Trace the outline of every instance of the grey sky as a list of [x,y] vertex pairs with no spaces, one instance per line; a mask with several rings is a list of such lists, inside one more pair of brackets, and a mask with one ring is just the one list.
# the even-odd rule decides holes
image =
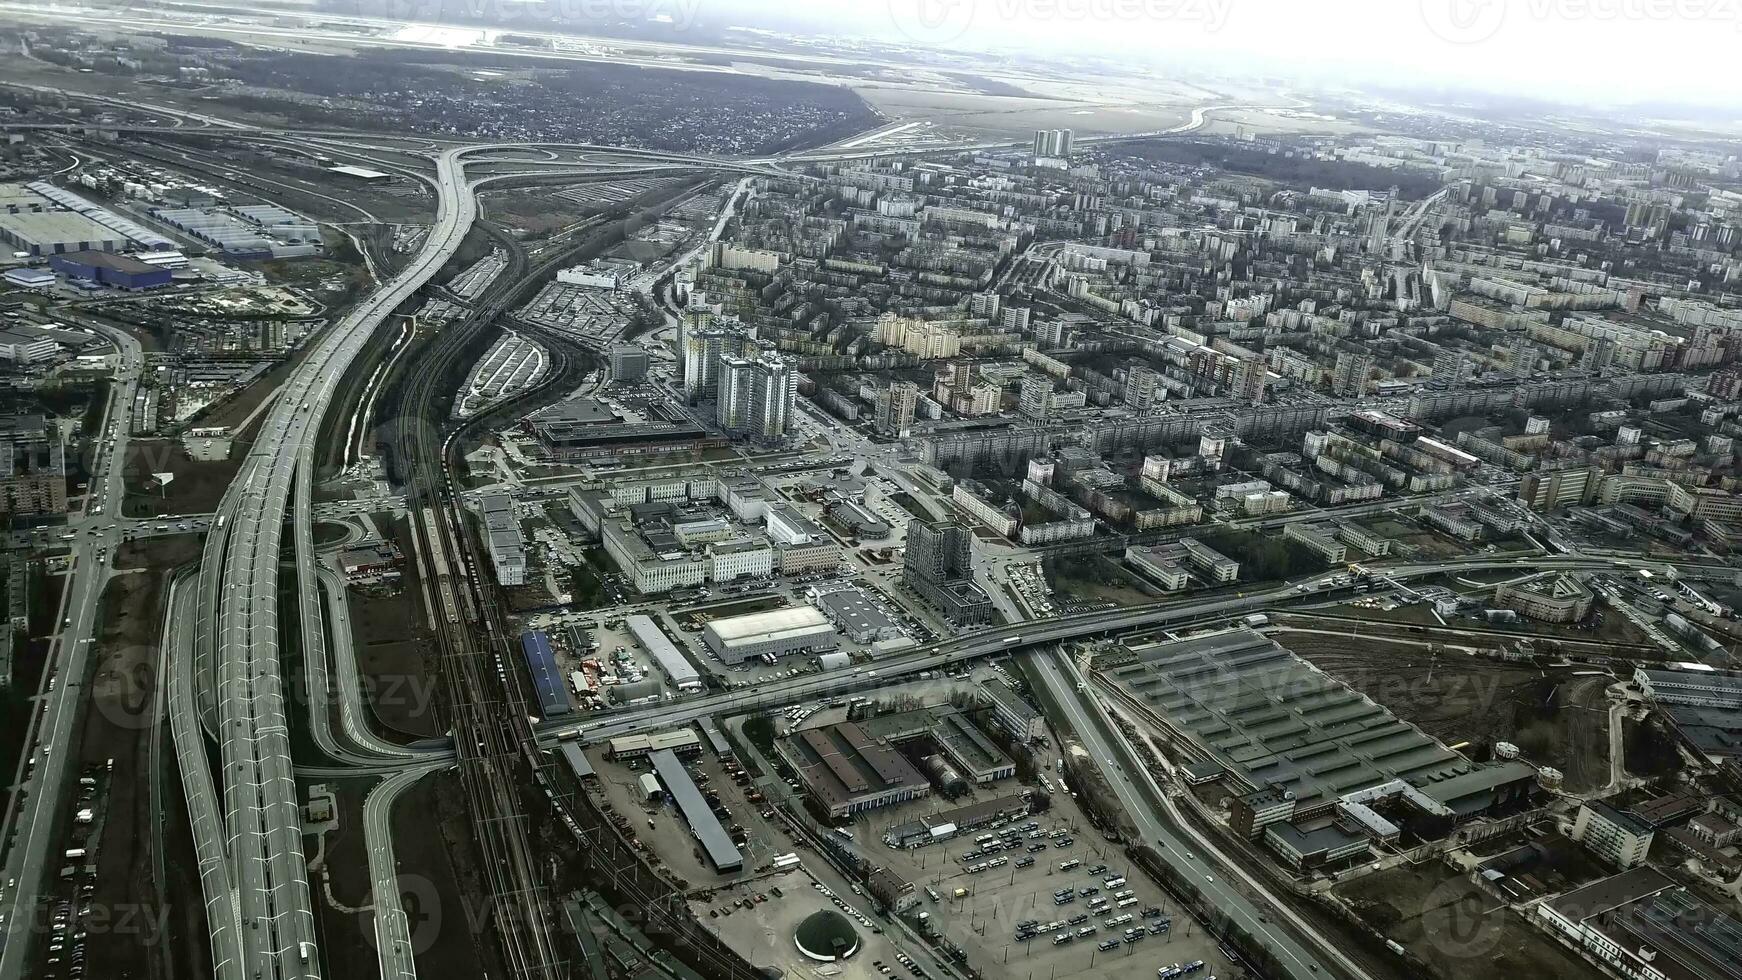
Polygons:
[[1735,60],[1742,47],[1742,0],[804,0],[796,4],[766,0],[701,0],[703,16],[718,24],[734,5],[833,21],[839,32],[910,39],[953,49],[1000,48],[1104,53],[1136,58],[1179,59],[1236,73],[1291,73],[1411,82],[1451,82],[1482,89],[1566,99],[1626,102],[1657,100],[1736,106],[1742,118]]

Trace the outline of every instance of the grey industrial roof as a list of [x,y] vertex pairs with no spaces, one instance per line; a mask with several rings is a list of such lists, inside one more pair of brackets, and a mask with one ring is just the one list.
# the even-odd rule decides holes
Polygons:
[[1650,867],[1640,867],[1598,881],[1559,896],[1549,903],[1554,910],[1571,921],[1578,922],[1607,912],[1674,886],[1674,882],[1660,871]]
[[672,643],[661,628],[650,618],[644,615],[631,615],[624,620],[636,638],[655,660],[671,682],[679,686],[700,681],[699,673]]
[[579,744],[574,742],[562,742],[559,747],[560,751],[573,773],[578,777],[587,777],[595,775],[595,770]]
[[1333,799],[1360,788],[1400,778],[1422,787],[1473,771],[1474,764],[1258,633],[1239,630],[1178,641],[1139,652],[1134,661],[1108,671],[1113,678],[1200,745],[1207,755],[1252,788],[1280,782],[1304,801]]
[[815,601],[835,617],[846,622],[853,630],[883,630],[895,625],[891,617],[881,608],[856,589],[845,589],[820,595]]
[[16,239],[39,248],[60,245],[126,241],[125,236],[82,215],[70,212],[24,212],[13,214],[0,214],[0,226]]
[[1287,822],[1278,822],[1267,825],[1265,829],[1267,834],[1275,834],[1298,853],[1309,855],[1322,851],[1334,851],[1351,844],[1367,842],[1365,836],[1344,831],[1333,822],[1307,831]]
[[661,781],[673,797],[695,836],[716,868],[722,872],[736,870],[742,866],[742,855],[702,796],[682,763],[670,749],[661,749],[650,753],[650,759]]

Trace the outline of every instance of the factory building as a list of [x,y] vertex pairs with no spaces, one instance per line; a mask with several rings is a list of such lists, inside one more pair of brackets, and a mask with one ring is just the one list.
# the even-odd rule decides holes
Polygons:
[[903,634],[900,626],[877,604],[873,602],[860,590],[853,588],[843,588],[814,595],[812,602],[828,619],[833,626],[855,643],[867,645]]
[[1536,904],[1533,911],[1541,923],[1625,980],[1717,980],[1736,977],[1737,947],[1742,938],[1742,922],[1700,900],[1654,867],[1639,867]]
[[776,740],[776,750],[800,778],[809,794],[832,820],[930,795],[930,783],[899,753],[874,739],[852,722],[810,729]]
[[839,636],[822,611],[810,606],[796,606],[711,621],[703,630],[703,642],[725,664],[736,664],[767,655],[780,657],[801,653],[813,654],[835,650],[839,645]]
[[535,629],[521,635],[521,645],[527,668],[532,680],[542,714],[546,717],[568,713],[572,710],[560,671],[556,664],[548,635]]
[[128,290],[140,290],[165,287],[172,283],[171,270],[148,264],[133,257],[98,251],[81,251],[51,257],[49,263],[54,270],[70,278]]
[[680,756],[698,754],[703,750],[703,743],[699,734],[692,728],[686,727],[660,732],[623,736],[611,739],[607,742],[607,757],[614,761],[644,757],[655,751],[668,750]]
[[861,729],[881,744],[892,746],[923,738],[937,746],[939,763],[926,764],[940,785],[950,781],[942,774],[948,772],[968,783],[983,785],[1015,776],[1015,765],[1012,759],[992,742],[964,713],[947,705],[878,716],[859,722]]
[[45,290],[54,287],[58,280],[54,273],[44,269],[26,268],[7,269],[3,275],[4,282],[8,285],[23,290]]
[[[1189,765],[1230,787],[1230,828],[1248,840],[1268,842],[1285,862],[1330,861],[1354,848],[1341,846],[1334,834],[1317,833],[1326,823],[1382,843],[1398,837],[1401,828],[1377,809],[1394,801],[1425,828],[1451,826],[1486,814],[1517,811],[1531,802],[1537,771],[1518,761],[1479,766],[1266,638],[1249,630],[1235,630],[1135,649],[1130,661],[1108,670],[1108,677],[1127,691],[1151,721],[1188,749]],[[1285,822],[1295,828],[1272,838],[1269,828]]]
[[117,251],[130,244],[126,237],[83,215],[64,211],[0,214],[0,242],[33,257],[49,256],[90,250],[110,252]]

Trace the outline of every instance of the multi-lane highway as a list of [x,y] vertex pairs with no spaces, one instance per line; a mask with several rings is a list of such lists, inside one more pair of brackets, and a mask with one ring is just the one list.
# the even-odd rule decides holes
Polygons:
[[[897,655],[865,668],[803,675],[767,682],[747,691],[723,691],[644,706],[608,711],[582,722],[547,722],[540,727],[541,741],[578,740],[589,745],[620,736],[686,724],[708,716],[732,714],[845,695],[928,672],[946,670],[977,658],[1104,633],[1169,626],[1268,610],[1286,601],[1326,597],[1334,571],[1260,589],[1208,597],[1190,598],[991,628],[954,637]],[[1401,581],[1430,576],[1509,568],[1575,571],[1613,571],[1630,565],[1625,559],[1553,556],[1533,558],[1478,558],[1372,567],[1373,572]]]
[[120,365],[98,433],[102,444],[93,451],[93,467],[82,511],[72,515],[63,534],[69,534],[71,571],[62,596],[60,632],[49,649],[31,716],[2,829],[5,852],[1,863],[7,885],[0,900],[0,980],[15,980],[25,975],[39,889],[55,837],[64,829],[59,820],[74,759],[65,751],[85,701],[85,678],[96,631],[99,602],[110,576],[114,552],[123,541],[120,523],[112,516],[121,510],[124,487],[124,470],[135,390],[142,365],[139,344],[124,332],[105,328],[103,332],[118,348]]
[[[300,814],[290,750],[289,725],[278,637],[279,560],[283,525],[293,497],[308,492],[295,476],[308,462],[321,419],[345,371],[388,315],[437,273],[457,249],[476,216],[475,200],[465,182],[461,148],[444,153],[437,160],[439,214],[427,243],[402,273],[363,301],[328,332],[282,388],[219,511],[200,581],[202,626],[211,630],[213,684],[224,798],[225,846],[242,926],[244,971],[256,980],[321,976],[321,962],[301,840]],[[304,534],[310,517],[306,506],[296,507],[297,536]]]
[[[1283,902],[1266,894],[1266,909],[1259,909],[1242,889],[1229,883],[1230,870],[1211,853],[1192,843],[1168,817],[1161,790],[1127,741],[1117,732],[1075,664],[1064,652],[1052,651],[1034,659],[1035,672],[1048,697],[1057,706],[1102,773],[1125,812],[1138,827],[1141,842],[1152,847],[1167,864],[1193,885],[1239,928],[1269,949],[1294,980],[1341,975],[1365,979],[1366,973],[1339,950],[1323,941],[1305,922],[1294,921],[1292,931],[1271,919],[1293,920],[1292,913]],[[1246,885],[1264,895],[1263,887],[1250,880]]]
[[417,976],[414,945],[410,922],[402,906],[401,889],[394,848],[390,814],[397,799],[421,778],[438,769],[439,765],[424,764],[398,773],[383,780],[371,789],[365,801],[363,815],[372,890],[373,938],[377,948],[381,980],[414,980]]

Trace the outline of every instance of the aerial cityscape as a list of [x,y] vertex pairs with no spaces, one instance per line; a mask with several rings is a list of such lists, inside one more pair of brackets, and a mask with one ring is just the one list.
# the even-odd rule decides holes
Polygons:
[[0,772],[0,980],[1061,980],[1742,979],[1742,103],[1732,67],[1742,16],[1720,4],[1480,0],[813,0],[0,0]]

